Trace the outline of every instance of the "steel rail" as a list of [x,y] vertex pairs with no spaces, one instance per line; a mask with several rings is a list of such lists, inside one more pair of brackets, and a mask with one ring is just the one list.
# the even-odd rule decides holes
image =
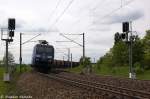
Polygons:
[[85,83],[86,83],[97,86],[97,87],[101,87],[100,86],[107,89],[110,88],[108,89],[114,90],[115,88],[115,92],[116,91],[120,90],[121,93],[125,93],[130,94],[134,96],[135,95],[142,97],[146,97],[145,96],[149,98],[147,99],[150,99],[150,92],[141,91],[137,90],[130,89],[122,87],[118,87],[111,85],[101,83],[88,81],[87,80],[75,79],[77,78],[74,79],[67,77],[56,74],[55,76],[57,76],[62,77],[66,79],[70,79]]
[[150,99],[150,93],[142,91],[138,91],[126,88],[118,87],[106,84],[99,83],[95,82],[87,81],[79,79],[75,79],[67,77],[65,77],[61,75],[61,76],[58,74],[42,74],[42,75],[47,77],[50,78],[57,80],[62,81],[69,84],[79,87],[83,87],[87,89],[91,89],[96,92],[99,92],[99,90],[102,90],[106,92],[111,92],[111,93],[127,97],[131,98],[140,99]]

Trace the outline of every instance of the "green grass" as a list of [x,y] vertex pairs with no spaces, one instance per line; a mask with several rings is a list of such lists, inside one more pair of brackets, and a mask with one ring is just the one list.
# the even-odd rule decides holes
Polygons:
[[97,66],[95,65],[93,66],[93,70],[96,74],[107,75],[111,75],[124,77],[128,77],[128,73],[129,69],[128,67],[118,67],[120,68],[116,67],[112,68],[105,66],[101,66],[101,68],[97,68]]
[[81,73],[81,72],[83,68],[81,65],[73,68],[71,68],[65,69],[68,71],[75,73]]
[[4,68],[0,66],[0,94],[5,94],[7,88],[6,87],[7,84],[3,82],[3,80]]
[[[129,75],[129,67],[126,66],[122,67],[116,67],[112,68],[105,66],[101,66],[101,67],[99,70],[96,65],[93,69],[96,74],[105,75],[111,75],[119,77],[127,77],[128,79]],[[140,73],[136,73],[136,77],[137,79],[146,80],[150,80],[150,70],[145,70],[144,72]]]
[[145,71],[143,74],[137,74],[138,79],[149,80],[150,80],[150,70]]
[[[99,68],[98,69],[97,65],[93,65],[92,68],[93,72],[99,75],[110,75],[118,77],[124,77],[128,78],[129,76],[129,67],[126,66],[122,67],[117,67],[111,68],[107,66],[102,66]],[[136,76],[137,79],[146,80],[150,80],[150,70],[146,70],[142,73],[137,73]],[[70,69],[66,69],[69,71],[75,73],[81,73],[81,72],[83,68],[82,66],[80,66]]]
[[22,72],[21,73],[29,71],[31,71],[32,68],[28,65],[24,64],[22,64],[20,68],[20,65],[17,65],[16,68],[16,72],[18,73]]
[[0,95],[7,95],[11,94],[14,95],[18,95],[19,93],[19,91],[16,87],[16,83],[21,73],[28,71],[32,70],[31,69],[31,67],[29,66],[22,65],[22,68],[20,73],[20,68],[18,64],[16,67],[16,71],[15,69],[14,73],[11,74],[11,75],[13,79],[8,83],[9,82],[4,82],[3,79],[3,75],[5,71],[5,68],[1,66],[0,67]]

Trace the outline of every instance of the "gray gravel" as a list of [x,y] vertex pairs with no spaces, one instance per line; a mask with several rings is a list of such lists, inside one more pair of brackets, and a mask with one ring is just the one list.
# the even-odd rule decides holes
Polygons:
[[68,85],[65,84],[51,79],[46,78],[48,77],[43,77],[34,72],[28,72],[23,74],[22,74],[19,79],[18,84],[18,88],[19,86],[23,93],[23,95],[30,96],[32,96],[32,99],[102,99],[102,97],[100,97],[100,96],[79,88]]

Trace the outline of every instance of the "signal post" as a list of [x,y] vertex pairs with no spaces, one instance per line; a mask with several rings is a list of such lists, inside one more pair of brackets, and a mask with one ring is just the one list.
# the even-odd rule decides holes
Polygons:
[[[9,66],[8,61],[8,43],[13,42],[13,39],[12,38],[14,37],[15,25],[15,19],[13,18],[9,18],[8,21],[8,28],[1,28],[1,40],[5,41],[6,43],[6,51],[5,55],[6,53],[5,58],[6,56],[5,63],[5,71],[3,80],[6,82],[9,82],[10,80]],[[5,35],[4,31],[5,29],[6,33]]]
[[123,22],[122,27],[122,31],[124,32],[120,34],[118,33],[119,32],[115,33],[115,37],[114,40],[115,38],[115,43],[116,43],[121,40],[128,44],[129,48],[129,78],[134,79],[136,78],[136,75],[133,69],[133,60],[132,62],[133,58],[133,57],[132,53],[133,55],[132,50],[134,48],[132,48],[135,38],[136,40],[137,35],[133,35],[132,26],[132,22]]

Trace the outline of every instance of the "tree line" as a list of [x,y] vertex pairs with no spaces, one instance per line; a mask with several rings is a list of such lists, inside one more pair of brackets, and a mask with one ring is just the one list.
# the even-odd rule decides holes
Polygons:
[[[14,65],[15,63],[15,59],[12,53],[10,52],[8,52],[8,64],[10,65]],[[0,60],[0,65],[2,66],[3,64],[3,67],[6,63],[6,54],[4,54],[3,60]]]
[[[103,64],[103,66],[107,66],[111,68],[115,67],[128,66],[129,66],[129,45],[124,42],[120,40],[119,42],[115,43],[114,44],[112,48],[110,48],[109,52],[108,52],[97,61],[97,65],[99,69]],[[147,29],[146,34],[142,39],[138,37],[135,40],[133,44],[132,51],[133,49],[133,66],[135,71],[137,72],[141,72],[145,70],[150,69],[150,30],[148,30]]]

